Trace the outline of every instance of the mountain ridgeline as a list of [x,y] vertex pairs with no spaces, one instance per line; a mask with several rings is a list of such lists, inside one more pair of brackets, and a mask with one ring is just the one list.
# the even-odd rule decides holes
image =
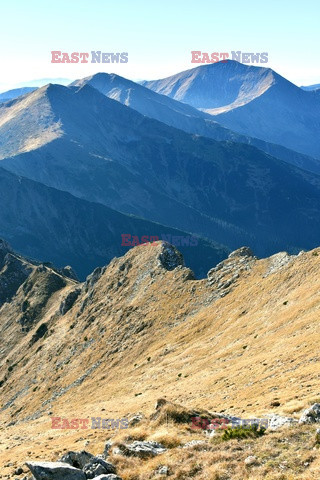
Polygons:
[[265,141],[280,145],[298,152],[320,159],[319,131],[320,127],[320,97],[313,91],[306,91],[296,86],[269,68],[247,66],[235,61],[228,61],[199,67],[179,73],[170,77],[158,80],[141,82],[148,88],[211,114],[213,119],[225,127],[234,130],[240,134],[258,138]]
[[[210,250],[210,262],[245,244],[250,246],[261,257],[283,250],[295,253],[303,249],[310,249],[318,245],[320,230],[320,190],[319,161],[315,158],[251,136],[237,134],[216,122],[218,115],[210,110],[228,105],[223,114],[232,114],[263,100],[268,92],[279,105],[282,119],[284,100],[299,110],[300,118],[312,120],[317,104],[309,108],[309,101],[315,92],[305,92],[268,69],[249,67],[232,62],[196,68],[162,81],[139,85],[115,75],[98,74],[66,86],[50,84],[0,105],[0,174],[3,178],[3,204],[0,234],[23,254],[54,262],[60,266],[70,262],[82,278],[95,266],[105,263],[113,256],[124,252],[120,244],[122,232],[137,235],[160,235],[175,229],[183,235],[195,234],[204,241],[205,250],[190,247],[184,255],[198,276],[204,274],[209,262],[205,257]],[[271,115],[267,120],[266,111],[262,118],[273,129],[276,122]],[[226,86],[224,98],[216,83],[224,82]],[[308,106],[309,117],[301,114],[304,103]],[[311,145],[319,143],[319,136],[314,135]],[[293,136],[295,127],[286,122]],[[317,130],[318,123],[314,120],[312,129]],[[7,194],[6,185],[14,185]]]

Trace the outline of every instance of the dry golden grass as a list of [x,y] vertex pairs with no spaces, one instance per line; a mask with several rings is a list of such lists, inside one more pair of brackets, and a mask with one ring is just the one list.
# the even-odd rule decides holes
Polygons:
[[[86,448],[93,453],[102,453],[105,441],[114,433],[101,430],[52,430],[50,417],[87,418],[100,416],[104,418],[119,418],[141,412],[147,416],[153,412],[156,399],[162,397],[183,406],[181,413],[194,409],[229,413],[247,418],[261,416],[271,412],[299,417],[301,411],[320,397],[319,357],[320,257],[308,252],[300,255],[277,272],[265,277],[271,259],[257,261],[252,270],[242,273],[229,294],[215,302],[212,289],[205,280],[197,281],[185,280],[185,270],[165,271],[158,267],[159,247],[143,246],[130,251],[124,258],[114,260],[90,291],[81,295],[71,311],[62,317],[56,314],[63,292],[58,293],[43,318],[53,332],[30,348],[30,334],[15,336],[18,307],[8,305],[0,314],[1,325],[9,335],[7,356],[19,367],[13,369],[1,390],[0,408],[12,401],[0,414],[0,457],[1,475],[12,474],[13,467],[2,467],[10,461],[20,465],[27,459],[42,459],[55,460],[63,451]],[[174,447],[158,459],[145,462],[116,458],[122,478],[152,478],[151,464],[157,461],[176,468],[173,478],[219,478],[246,479],[290,479],[313,480],[319,477],[319,452],[312,447],[313,430],[302,429],[304,436],[294,429],[297,440],[292,439],[292,447],[276,441],[278,433],[250,441],[244,440],[226,445],[209,445],[211,450],[205,452]],[[138,429],[120,431],[119,435],[151,438],[165,428],[170,442],[182,438],[199,438],[199,432],[191,432],[187,425],[174,422],[168,405],[168,412]],[[261,464],[250,467],[243,465],[245,456],[256,454]],[[307,467],[300,466],[308,456],[316,456]],[[98,365],[78,384],[74,384],[94,365]],[[131,467],[136,463],[141,469],[140,474]],[[200,471],[194,462],[195,457],[202,467]],[[277,408],[270,405],[275,401],[281,402]],[[10,421],[17,422],[10,427],[6,427]],[[37,411],[40,417],[31,419]],[[280,465],[287,461],[293,466]],[[8,370],[3,362],[2,369]]]
[[[155,473],[159,467],[164,465],[169,468],[170,476],[173,480],[189,479],[204,480],[210,479],[241,480],[247,479],[254,480],[261,480],[267,478],[271,480],[287,480],[291,479],[314,480],[319,479],[320,467],[319,449],[315,447],[314,438],[315,426],[298,426],[282,429],[275,432],[267,432],[262,438],[221,441],[222,430],[209,442],[203,432],[201,437],[205,444],[187,448],[181,448],[177,445],[171,444],[171,439],[175,436],[179,442],[184,443],[199,436],[198,432],[188,432],[179,425],[175,424],[166,429],[157,430],[146,439],[167,442],[168,451],[164,454],[152,459],[143,460],[132,457],[128,458],[111,454],[110,459],[116,466],[124,480],[148,480],[156,477]],[[245,465],[245,459],[250,456],[257,457],[253,465]],[[157,428],[151,421],[150,427]]]

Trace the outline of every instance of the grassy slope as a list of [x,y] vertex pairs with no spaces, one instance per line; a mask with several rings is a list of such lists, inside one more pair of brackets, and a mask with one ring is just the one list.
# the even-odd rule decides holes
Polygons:
[[[253,268],[240,274],[228,295],[215,301],[215,289],[204,280],[188,280],[188,269],[167,271],[158,266],[161,247],[145,246],[132,250],[123,258],[114,260],[96,283],[80,296],[73,309],[63,317],[55,316],[49,321],[52,332],[32,348],[28,347],[29,336],[20,339],[8,356],[10,364],[22,358],[19,369],[14,369],[2,389],[1,406],[33,381],[37,389],[30,388],[15,399],[12,406],[1,412],[0,461],[2,465],[13,459],[22,462],[28,457],[55,459],[62,449],[81,449],[89,439],[92,452],[101,452],[108,433],[101,431],[55,431],[51,429],[49,410],[54,416],[83,418],[93,416],[112,418],[141,411],[146,415],[151,414],[156,398],[163,397],[189,407],[207,408],[213,411],[224,411],[245,417],[273,412],[296,415],[320,396],[319,378],[317,374],[319,330],[318,322],[319,302],[319,257],[316,251],[301,254],[276,272],[264,277],[273,259],[255,261]],[[44,402],[82,376],[86,371],[88,375],[80,386],[71,388],[54,401]],[[8,429],[2,428],[11,420],[22,420],[36,412],[40,416],[28,422],[18,423]],[[48,320],[56,308],[51,304],[49,314],[42,320]],[[280,407],[271,408],[271,402],[280,401]],[[311,441],[311,432],[308,439],[303,448],[308,449]],[[80,314],[80,308],[89,293],[89,298]],[[318,478],[303,475],[291,478]],[[90,367],[101,362],[91,373]],[[41,343],[43,349],[35,353]],[[320,465],[314,461],[312,468]]]

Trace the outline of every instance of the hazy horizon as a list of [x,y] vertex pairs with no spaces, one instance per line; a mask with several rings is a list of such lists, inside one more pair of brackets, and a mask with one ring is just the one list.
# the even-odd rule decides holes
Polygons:
[[[226,2],[203,0],[196,5],[189,0],[171,2],[164,0],[158,5],[142,0],[132,2],[125,0],[119,4],[92,0],[89,10],[87,3],[81,0],[76,4],[57,1],[53,4],[44,4],[38,0],[32,0],[26,3],[20,0],[2,6],[3,23],[0,34],[0,41],[6,47],[2,49],[0,87],[1,91],[19,87],[20,82],[29,83],[37,79],[67,78],[72,80],[88,76],[98,72],[114,73],[135,81],[163,78],[197,66],[191,62],[191,51],[214,52],[268,52],[268,63],[260,65],[274,70],[296,85],[310,85],[320,83],[320,76],[317,63],[319,38],[318,22],[320,6],[316,0],[309,0],[302,4],[298,1],[277,3],[273,0],[263,9],[257,10],[257,3],[250,0],[241,3],[231,0]],[[57,64],[51,63],[51,50],[69,53],[98,51],[107,52],[128,52],[128,63],[93,64],[89,63]]]

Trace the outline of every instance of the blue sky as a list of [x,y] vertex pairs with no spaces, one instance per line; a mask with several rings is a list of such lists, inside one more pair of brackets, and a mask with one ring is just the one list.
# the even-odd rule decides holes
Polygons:
[[[32,0],[14,0],[1,5],[0,51],[1,57],[0,91],[31,79],[61,77],[73,79],[93,74],[99,71],[114,72],[134,80],[161,78],[195,66],[191,61],[191,50],[199,50],[206,52],[230,52],[235,49],[244,52],[269,52],[269,62],[265,64],[298,85],[320,83],[319,50],[320,31],[319,27],[320,9],[320,0],[281,0],[264,2],[260,1],[214,0],[122,0],[118,2],[106,0],[63,0],[48,1]],[[129,52],[129,61],[125,64],[51,64],[51,50],[59,50],[66,52],[100,50],[104,52]]]

